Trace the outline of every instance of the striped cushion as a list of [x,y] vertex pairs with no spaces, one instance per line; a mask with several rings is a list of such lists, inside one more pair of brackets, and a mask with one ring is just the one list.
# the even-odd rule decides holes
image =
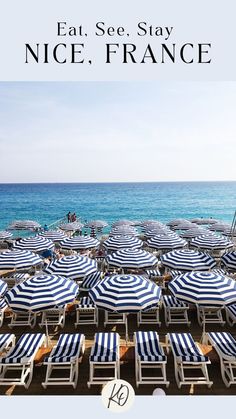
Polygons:
[[174,354],[177,359],[177,362],[197,362],[206,362],[209,360],[208,357],[204,356],[194,341],[190,333],[172,333],[168,334],[172,349],[172,350]]
[[102,333],[96,333],[95,336],[95,341],[93,346],[91,350],[90,359],[91,362],[114,362],[118,359],[119,353],[118,340],[119,342],[119,335],[116,333],[110,332],[112,333],[106,333],[100,332]]
[[88,290],[89,290],[95,286],[101,279],[101,272],[96,272],[87,276],[86,277],[83,281],[81,285],[81,289]]
[[4,299],[0,299],[0,311],[6,309],[8,306],[5,300]]
[[90,298],[91,297],[85,297],[81,298],[78,305],[77,304],[77,308],[94,308],[95,306],[93,302]]
[[226,308],[230,313],[233,317],[236,317],[236,304],[233,304],[226,307]]
[[217,269],[212,269],[212,271],[210,272],[212,272],[219,275],[226,275],[226,271],[223,269],[215,268]]
[[27,333],[22,335],[16,344],[5,357],[0,358],[0,364],[2,364],[27,363],[31,361],[35,354],[42,344],[44,339],[44,335],[40,333],[36,334],[33,334]]
[[157,333],[158,332],[152,331],[145,332],[141,331],[137,331],[139,332],[135,332],[136,342],[136,348],[138,356],[141,361],[152,362],[161,362],[166,361],[166,357],[159,343],[159,337]]
[[236,362],[236,341],[232,335],[230,333],[226,332],[209,332],[208,335],[209,336],[212,343],[216,348],[219,353],[223,356],[223,358],[227,360]]
[[0,334],[0,351],[1,351],[6,347],[7,347],[10,342],[14,337],[14,335],[9,333],[7,334]]
[[175,308],[188,308],[188,305],[185,303],[176,299],[176,298],[170,295],[164,295],[163,297],[163,301],[166,307]]
[[159,269],[148,269],[144,271],[147,273],[147,274],[150,280],[153,276],[154,277],[160,276],[160,272]]
[[70,362],[74,361],[81,356],[81,346],[83,342],[84,338],[84,334],[61,334],[57,343],[53,348],[49,356],[45,358],[45,363],[63,363]]

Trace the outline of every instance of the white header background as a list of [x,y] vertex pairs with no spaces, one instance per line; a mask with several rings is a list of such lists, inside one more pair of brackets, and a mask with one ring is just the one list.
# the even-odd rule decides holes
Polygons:
[[[168,0],[162,1],[156,0],[134,1],[120,0],[116,2],[108,0],[92,1],[69,0],[65,1],[58,0],[54,1],[10,0],[1,6],[0,45],[0,80],[5,81],[50,80],[54,81],[99,80],[206,80],[236,80],[236,56],[234,52],[236,7],[234,0],[191,0]],[[170,61],[164,64],[131,64],[121,64],[121,49],[115,56],[112,64],[105,64],[105,43],[134,43],[137,47],[137,57],[142,57],[148,43],[152,45],[154,51],[160,51],[160,44],[167,42],[161,37],[137,36],[136,32],[137,22],[145,21],[149,24],[155,26],[174,26],[173,32],[167,43],[181,45],[187,42],[192,43],[212,43],[211,53],[212,64],[186,64],[179,62],[174,64]],[[48,43],[52,46],[62,42],[67,43],[86,43],[86,59],[92,59],[92,65],[86,64],[58,64],[52,61],[48,64],[25,64],[25,44]],[[88,37],[57,37],[57,21],[66,21],[69,26],[78,26],[82,24],[88,34]],[[100,21],[105,22],[107,26],[124,26],[129,33],[130,37],[106,36],[95,36],[95,24]]]

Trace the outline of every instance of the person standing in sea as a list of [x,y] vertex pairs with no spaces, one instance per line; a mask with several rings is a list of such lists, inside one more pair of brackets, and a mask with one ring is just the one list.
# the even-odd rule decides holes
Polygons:
[[69,224],[71,221],[71,212],[69,211],[66,216],[67,216],[67,220]]

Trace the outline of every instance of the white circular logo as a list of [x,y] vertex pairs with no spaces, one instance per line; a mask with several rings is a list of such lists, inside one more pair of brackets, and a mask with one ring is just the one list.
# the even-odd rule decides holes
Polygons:
[[108,382],[104,387],[102,391],[102,402],[106,408],[113,412],[123,412],[129,409],[133,404],[135,396],[135,393],[133,388],[126,380],[117,379]]

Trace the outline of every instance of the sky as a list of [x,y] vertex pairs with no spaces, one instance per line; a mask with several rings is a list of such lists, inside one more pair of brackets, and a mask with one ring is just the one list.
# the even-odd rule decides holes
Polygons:
[[236,82],[39,82],[0,82],[0,182],[112,182],[185,181],[236,180]]

